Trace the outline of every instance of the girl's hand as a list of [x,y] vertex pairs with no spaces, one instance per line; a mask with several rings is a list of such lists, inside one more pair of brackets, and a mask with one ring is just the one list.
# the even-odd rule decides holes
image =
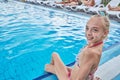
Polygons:
[[68,72],[71,72],[72,70],[72,68],[68,67],[67,68]]

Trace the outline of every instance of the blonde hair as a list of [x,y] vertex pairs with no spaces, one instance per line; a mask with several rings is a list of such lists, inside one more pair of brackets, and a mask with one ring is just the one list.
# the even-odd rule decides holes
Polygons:
[[95,15],[94,14],[91,18],[91,19],[97,17],[101,19],[103,26],[105,30],[109,31],[110,22],[108,16]]
[[[95,15],[93,15],[90,19],[98,17],[96,18],[99,18],[101,20],[104,30],[108,32],[109,33],[110,22],[108,16]],[[103,39],[107,40],[107,35],[106,35],[102,37],[104,38]]]

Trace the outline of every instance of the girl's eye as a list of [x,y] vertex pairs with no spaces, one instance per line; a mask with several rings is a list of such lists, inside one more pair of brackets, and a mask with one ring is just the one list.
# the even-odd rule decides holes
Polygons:
[[98,32],[98,29],[93,29],[93,32]]
[[86,30],[88,30],[88,27],[86,27]]

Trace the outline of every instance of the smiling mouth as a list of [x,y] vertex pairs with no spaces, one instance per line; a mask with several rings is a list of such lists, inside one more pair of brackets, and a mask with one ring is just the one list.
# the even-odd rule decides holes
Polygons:
[[94,39],[92,38],[94,37],[90,37],[86,39],[91,40]]

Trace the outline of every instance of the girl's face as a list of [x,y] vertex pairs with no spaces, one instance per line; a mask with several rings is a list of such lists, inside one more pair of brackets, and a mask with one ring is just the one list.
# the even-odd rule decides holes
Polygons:
[[87,24],[86,27],[86,37],[89,45],[90,44],[94,44],[100,41],[103,41],[104,37],[106,34],[105,30],[104,29],[102,22],[100,19],[101,18],[95,17],[91,19],[90,19]]

